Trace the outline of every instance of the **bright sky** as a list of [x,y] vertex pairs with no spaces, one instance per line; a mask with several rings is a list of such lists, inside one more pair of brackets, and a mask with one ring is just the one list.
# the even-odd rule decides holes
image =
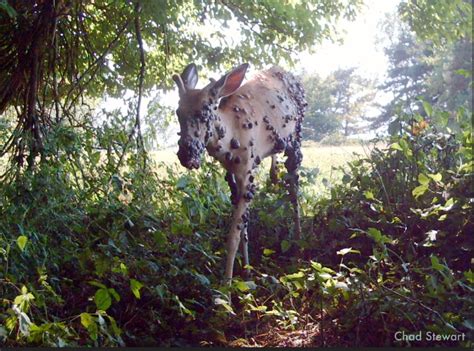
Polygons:
[[388,63],[386,58],[381,48],[377,48],[375,43],[378,30],[377,25],[387,12],[393,12],[401,0],[365,0],[365,4],[362,10],[357,16],[355,21],[344,21],[340,23],[340,27],[347,33],[343,37],[344,43],[340,45],[336,43],[327,42],[317,49],[315,54],[310,55],[306,53],[301,56],[301,62],[296,66],[300,69],[303,68],[310,73],[315,72],[323,76],[327,76],[332,71],[342,68],[346,68],[355,66],[359,68],[358,72],[368,78],[382,78],[386,71]]

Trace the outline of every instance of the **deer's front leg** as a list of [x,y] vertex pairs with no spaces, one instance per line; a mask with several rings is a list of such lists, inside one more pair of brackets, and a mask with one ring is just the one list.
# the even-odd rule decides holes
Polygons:
[[247,210],[248,204],[243,197],[239,198],[237,203],[234,207],[231,226],[227,239],[227,255],[225,273],[225,278],[230,284],[233,274],[233,269],[236,255],[239,245],[241,237],[241,234],[246,225],[243,217]]
[[[244,264],[244,266],[249,264],[248,251],[248,242],[247,229],[249,216],[248,213],[248,206],[250,201],[252,200],[255,188],[253,184],[253,176],[246,177],[244,176],[236,176],[228,171],[226,179],[231,189],[231,198],[233,206],[234,206],[231,225],[227,239],[227,255],[225,273],[225,279],[229,282],[231,281],[233,274],[233,270],[236,254],[241,240],[242,238],[242,249]],[[242,172],[243,174],[247,175],[247,172]]]

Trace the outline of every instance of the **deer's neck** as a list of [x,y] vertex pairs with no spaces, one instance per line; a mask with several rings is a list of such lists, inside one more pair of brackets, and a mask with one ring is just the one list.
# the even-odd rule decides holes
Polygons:
[[228,132],[225,121],[223,124],[222,116],[217,108],[215,112],[216,117],[213,121],[210,126],[212,134],[207,143],[206,148],[211,155],[214,156],[213,151],[217,151],[217,150],[222,148],[222,141],[226,136]]

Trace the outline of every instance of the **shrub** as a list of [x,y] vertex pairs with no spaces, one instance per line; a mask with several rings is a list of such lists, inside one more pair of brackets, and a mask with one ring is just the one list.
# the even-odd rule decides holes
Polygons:
[[[318,178],[317,173],[305,169],[301,173],[304,239],[296,241],[291,238],[292,222],[284,182],[274,186],[263,183],[252,205],[249,231],[253,276],[247,281],[237,277],[231,287],[222,287],[224,247],[231,207],[222,168],[215,163],[205,162],[200,171],[180,174],[175,167],[160,166],[161,174],[149,159],[144,167],[142,158],[128,154],[122,158],[111,150],[103,154],[94,150],[93,135],[78,136],[68,130],[56,131],[56,142],[68,144],[69,154],[52,154],[35,173],[25,173],[0,186],[0,338],[6,346],[126,346],[249,345],[250,336],[265,345],[290,345],[262,336],[304,329],[312,335],[308,345],[330,346],[339,345],[406,345],[393,339],[395,332],[433,331],[439,334],[467,333],[466,342],[444,341],[436,345],[469,345],[473,327],[471,254],[473,246],[473,188],[472,130],[466,130],[460,135],[437,132],[433,127],[415,128],[424,125],[418,116],[402,116],[393,124],[389,147],[375,147],[370,155],[352,162],[343,171],[342,183],[331,188],[329,197],[315,198],[309,188]],[[113,137],[117,131],[105,131],[100,140]],[[412,345],[431,345],[427,340]]]

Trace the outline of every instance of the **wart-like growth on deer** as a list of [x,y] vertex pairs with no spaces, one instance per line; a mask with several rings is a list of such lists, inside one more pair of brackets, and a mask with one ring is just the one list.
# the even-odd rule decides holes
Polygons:
[[179,89],[180,100],[177,114],[180,126],[180,133],[178,157],[182,165],[188,169],[199,168],[204,150],[219,161],[227,171],[226,178],[231,191],[231,199],[234,207],[231,224],[227,239],[227,255],[225,271],[225,278],[231,281],[236,253],[241,241],[244,265],[248,265],[248,207],[255,194],[254,173],[256,168],[265,157],[272,156],[271,179],[276,183],[276,154],[283,151],[287,157],[285,164],[288,174],[287,180],[290,197],[294,210],[295,236],[298,240],[301,234],[298,201],[298,169],[302,161],[301,144],[301,126],[306,105],[303,88],[298,80],[291,74],[278,67],[274,67],[260,72],[242,85],[249,64],[240,65],[217,80],[213,80],[202,89],[195,89],[198,79],[196,64],[189,64],[181,74],[172,76]]

